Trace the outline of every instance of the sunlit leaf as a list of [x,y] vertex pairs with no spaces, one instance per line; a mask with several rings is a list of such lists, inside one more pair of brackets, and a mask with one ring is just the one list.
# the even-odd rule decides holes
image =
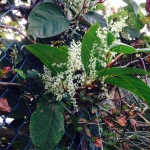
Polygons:
[[[68,54],[64,49],[60,49],[55,47],[49,46],[42,44],[35,44],[27,46],[26,47],[27,49],[42,61],[45,66],[52,71],[55,76],[58,72],[65,71],[66,69],[66,67],[64,66],[60,68],[56,66],[60,64],[61,63],[66,63],[68,59]],[[57,64],[57,65],[53,65],[54,63]]]
[[[91,53],[93,48],[93,44],[96,43],[97,43],[99,47],[101,44],[101,42],[99,38],[96,33],[96,32],[100,26],[99,27],[98,23],[95,23],[88,31],[84,36],[82,41],[81,54],[82,63],[83,63],[86,74],[89,74],[90,68],[89,68]],[[99,56],[95,54],[95,57],[97,57]]]
[[126,54],[130,54],[138,52],[137,51],[135,48],[126,44],[115,42],[114,44],[110,46],[110,50],[113,52],[121,53]]

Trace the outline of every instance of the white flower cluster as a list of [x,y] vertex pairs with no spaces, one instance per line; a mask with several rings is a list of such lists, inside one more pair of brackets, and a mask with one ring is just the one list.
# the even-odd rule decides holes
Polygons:
[[112,21],[114,20],[111,21],[109,27],[112,33],[113,32],[116,38],[117,36],[118,38],[119,32],[121,32],[123,27],[127,26],[126,21],[127,18],[121,18],[120,21],[114,22]]
[[93,79],[96,79],[96,68],[97,58],[93,55],[95,55],[95,51],[98,46],[99,45],[95,42],[94,44],[93,42],[93,47],[92,48],[90,57],[89,62],[90,62],[88,68],[89,66],[89,70],[90,82],[95,80]]
[[81,59],[81,42],[80,41],[76,42],[73,40],[72,41],[70,44],[69,51],[69,55],[71,56],[71,60],[74,66],[74,70],[81,70],[82,67],[83,69]]
[[[53,76],[51,71],[45,67],[44,68],[44,74],[40,75],[44,81],[46,93],[52,92],[56,97],[56,100],[60,101],[63,97],[65,97],[69,95],[71,98],[71,102],[76,110],[77,110],[76,98],[75,97],[76,93],[76,89],[80,87],[84,87],[86,85],[84,84],[89,84],[96,79],[97,65],[99,65],[98,69],[99,68],[105,68],[107,65],[106,54],[107,54],[109,50],[107,44],[107,33],[106,29],[103,29],[99,28],[96,33],[99,38],[100,41],[98,42],[95,41],[93,44],[89,61],[89,77],[87,77],[84,71],[84,68],[82,64],[81,57],[81,42],[76,42],[73,40],[70,45],[68,54],[69,54],[67,62],[58,64],[55,63],[51,66],[61,68],[65,66],[67,68],[66,71],[58,73],[57,74],[56,76]],[[104,84],[104,80],[103,78],[101,82],[102,84],[102,89],[107,99],[109,99],[108,91],[106,86],[108,85]],[[81,73],[76,73],[77,71],[81,71]]]
[[56,100],[60,101],[58,100],[60,100],[65,96],[66,96],[65,90],[63,86],[64,74],[63,72],[62,72],[58,74],[56,75],[58,76],[53,76],[51,71],[47,68],[44,66],[43,70],[44,72],[44,74],[41,74],[39,75],[42,79],[45,85],[46,94],[47,93],[52,93],[56,96]]
[[[107,45],[107,29],[105,28],[103,28],[103,30],[100,28],[99,28],[96,33],[97,33],[97,35],[100,39],[101,40],[101,44],[99,48],[99,57],[100,59],[98,61],[100,64],[102,68],[106,68],[107,64],[106,56],[109,51],[109,49]],[[108,85],[104,83],[105,78],[103,77],[101,80],[102,87],[101,89],[103,90],[106,97],[106,99],[110,99],[109,96],[107,86]],[[114,53],[113,55],[110,56],[113,57]]]
[[15,47],[12,51],[11,53],[10,51],[10,56],[9,54],[10,57],[10,61],[11,59],[12,63],[16,64],[18,51],[16,48],[16,45]]
[[106,41],[107,35],[106,37],[107,33],[106,28],[103,28],[103,30],[100,28],[98,28],[97,32],[96,30],[97,35],[100,39],[101,43],[100,47],[98,47],[97,51],[98,49],[99,53],[98,59],[99,57],[98,62],[99,62],[101,67],[104,68],[107,66],[106,55],[107,54],[109,50],[106,42],[107,40]]
[[[81,55],[81,43],[79,42],[75,43],[75,41],[73,40],[70,45],[69,51],[69,55],[67,63],[62,64],[64,63],[58,64],[55,63],[51,66],[56,66],[62,68],[60,67],[66,66],[67,68],[68,69],[64,72],[61,72],[59,73],[55,76],[53,76],[51,71],[47,68],[44,65],[44,74],[40,74],[40,76],[42,79],[45,85],[46,94],[47,93],[52,93],[56,96],[56,100],[59,101],[64,97],[65,97],[68,95],[70,96],[72,101],[71,102],[76,110],[77,110],[77,106],[75,97],[74,97],[76,93],[76,89],[80,86],[84,86],[82,85],[85,84],[85,77],[84,73],[82,74],[76,74],[74,73],[78,70],[82,70]],[[75,79],[77,81],[74,83]]]

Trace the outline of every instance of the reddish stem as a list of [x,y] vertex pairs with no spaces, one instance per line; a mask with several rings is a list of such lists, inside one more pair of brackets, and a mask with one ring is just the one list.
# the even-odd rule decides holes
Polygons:
[[114,64],[115,64],[116,61],[122,56],[124,55],[122,54],[118,54],[120,55],[116,56],[114,60],[107,65],[107,68],[109,68]]

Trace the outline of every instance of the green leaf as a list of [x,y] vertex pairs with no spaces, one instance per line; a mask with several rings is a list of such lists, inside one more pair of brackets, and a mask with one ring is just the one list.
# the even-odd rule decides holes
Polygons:
[[110,75],[116,75],[131,74],[148,74],[148,72],[142,69],[138,68],[129,68],[131,67],[121,68],[114,67],[110,68],[106,69],[108,70],[104,69],[97,72],[97,77],[100,77]]
[[66,106],[63,102],[60,102],[60,103],[62,106],[68,113],[72,122],[74,128],[74,132],[76,132],[78,128],[78,121],[77,117],[73,114],[72,113]]
[[137,52],[144,52],[149,53],[150,52],[150,48],[143,48],[141,49],[137,49]]
[[107,34],[107,43],[108,47],[114,43],[116,39],[113,33],[109,32]]
[[30,14],[28,20],[29,21],[28,34],[33,35],[37,37],[42,38],[51,37],[59,34],[68,29],[70,24],[70,21],[66,19],[63,15],[63,13],[60,6],[54,3],[50,2],[46,2],[41,4],[40,4],[33,9]]
[[97,21],[102,28],[104,27],[107,27],[106,21],[103,16],[104,15],[100,15],[100,14],[95,12],[90,11],[84,15],[83,13],[82,16],[82,17],[92,25],[94,25]]
[[139,38],[140,34],[139,33],[136,29],[128,27],[129,26],[127,26],[123,28],[123,30],[128,32],[131,38]]
[[39,107],[37,107],[31,117],[30,126],[30,132],[31,138],[33,145],[37,146],[37,149],[40,150],[52,150],[58,144],[62,137],[64,133],[64,118],[62,114],[63,112],[63,110],[61,106],[58,102],[52,103],[50,103],[43,98],[39,101],[38,106]]
[[78,128],[78,121],[77,117],[73,114],[72,113],[68,113],[72,122],[74,128],[74,132],[76,132]]
[[55,62],[58,66],[61,63],[66,63],[68,59],[68,53],[65,51],[61,49],[55,47],[49,46],[42,44],[33,44],[25,47],[27,48],[27,49],[42,61],[45,66],[52,71],[54,75],[57,75],[57,73],[61,72],[66,70],[66,67],[65,66],[61,67],[62,68],[55,66],[57,65],[53,65]]
[[110,48],[111,52],[115,52],[119,53],[128,54],[137,53],[137,50],[133,47],[126,44],[115,42],[114,44],[110,46]]
[[59,49],[61,49],[67,52],[69,52],[69,51],[68,47],[67,47],[63,45],[64,46],[59,46]]
[[20,78],[21,76],[24,80],[26,77],[26,75],[24,74],[22,70],[18,69],[14,69],[14,71],[20,75]]
[[96,5],[96,9],[97,11],[105,9],[106,5],[105,7],[104,4],[99,3]]
[[150,87],[143,82],[143,81],[136,77],[131,75],[117,75],[113,77],[107,77],[105,81],[106,82],[113,84],[128,90],[132,92],[137,95],[144,100],[147,101],[148,105],[150,105],[150,94],[149,96],[150,91]]
[[89,66],[90,62],[91,52],[93,48],[93,43],[97,43],[99,47],[101,44],[101,42],[99,38],[96,33],[96,32],[100,26],[99,27],[98,23],[95,23],[88,31],[84,36],[82,41],[81,54],[81,59],[84,66],[85,71],[88,76],[90,70],[88,69],[90,69]]

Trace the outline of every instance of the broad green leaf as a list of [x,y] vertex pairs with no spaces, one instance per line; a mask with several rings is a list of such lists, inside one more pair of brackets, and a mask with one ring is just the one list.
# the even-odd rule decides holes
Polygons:
[[57,67],[57,65],[53,65],[54,63],[59,65],[61,63],[66,63],[68,59],[68,53],[65,51],[61,49],[55,47],[49,46],[42,44],[33,44],[25,47],[27,48],[27,49],[42,61],[45,66],[52,71],[54,75],[57,75],[58,72],[65,71],[66,69],[66,67],[65,66],[60,68],[61,67]]
[[60,103],[62,106],[68,113],[72,122],[74,128],[74,132],[76,132],[78,128],[78,120],[76,116],[69,110],[63,102],[60,102]]
[[136,29],[128,27],[129,26],[127,26],[123,28],[123,30],[128,32],[131,38],[139,38],[140,34],[139,33]]
[[30,14],[28,20],[29,21],[28,34],[33,35],[40,38],[51,37],[59,34],[68,29],[70,24],[70,21],[66,19],[63,15],[63,13],[60,6],[54,3],[50,2],[47,2],[40,4],[33,9]]
[[108,47],[114,43],[116,39],[114,35],[112,34],[114,33],[108,32],[107,35],[107,43]]
[[108,70],[104,69],[97,72],[97,77],[105,76],[110,75],[116,75],[131,74],[147,74],[149,73],[144,70],[139,68],[129,68],[131,67],[121,68],[113,67],[111,68],[106,69]]
[[82,17],[92,25],[94,25],[97,21],[102,28],[104,27],[107,27],[106,21],[103,16],[104,15],[100,15],[100,14],[95,12],[90,11],[84,15],[83,13],[82,16]]
[[135,48],[126,44],[115,42],[114,44],[110,46],[110,48],[111,52],[115,52],[119,53],[128,54],[136,53],[137,51]]
[[144,100],[147,101],[148,105],[150,105],[150,87],[143,82],[143,81],[136,77],[131,75],[117,75],[113,77],[107,77],[105,81],[106,82],[116,85],[132,92],[137,95]]
[[91,52],[93,48],[93,44],[96,43],[97,43],[99,47],[101,44],[101,42],[96,33],[96,32],[100,26],[99,27],[98,23],[95,23],[88,31],[84,36],[82,41],[81,54],[82,63],[83,63],[86,74],[88,75],[90,70],[88,69],[90,69],[89,66],[90,62]]
[[38,150],[53,150],[56,145],[58,144],[62,137],[64,133],[64,118],[62,112],[63,114],[63,109],[59,103],[60,102],[51,103],[46,100],[43,97],[39,102],[37,107],[31,117],[30,126],[30,132],[32,143],[36,146]]
[[144,52],[149,53],[150,52],[150,48],[143,48],[141,49],[137,49],[137,52]]

